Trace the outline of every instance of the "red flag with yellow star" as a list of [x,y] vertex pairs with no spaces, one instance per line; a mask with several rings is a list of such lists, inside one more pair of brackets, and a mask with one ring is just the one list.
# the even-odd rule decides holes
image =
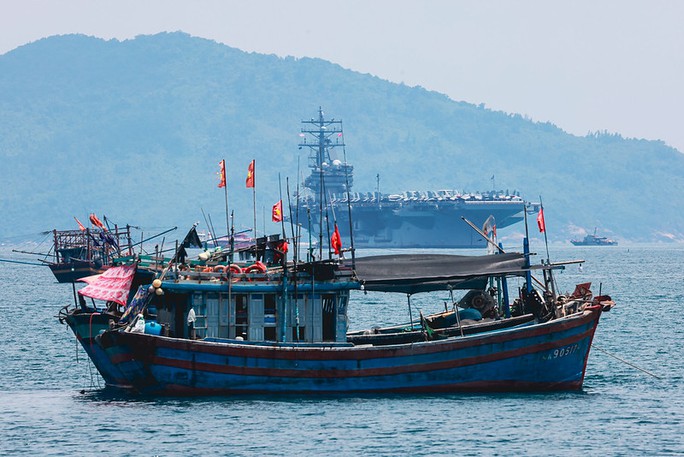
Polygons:
[[219,177],[220,180],[218,186],[220,188],[224,188],[226,185],[226,179],[225,164],[225,160],[222,160],[219,164],[220,168]]
[[252,160],[248,168],[248,172],[246,180],[246,187],[249,188],[254,188],[255,186],[255,160]]
[[281,200],[272,206],[272,221],[275,222],[280,222],[283,220],[282,213],[282,200]]

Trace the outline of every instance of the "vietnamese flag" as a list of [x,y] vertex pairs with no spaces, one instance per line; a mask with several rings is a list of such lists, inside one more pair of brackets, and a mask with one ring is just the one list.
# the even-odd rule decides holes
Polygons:
[[545,222],[543,210],[543,206],[542,208],[541,206],[537,217],[537,221],[538,227],[540,232],[545,232]]
[[281,200],[272,206],[272,221],[275,222],[280,222],[283,220],[282,213],[282,200]]
[[331,237],[331,246],[333,249],[336,255],[339,255],[342,249],[342,245],[341,238],[337,224],[335,222],[334,228],[334,232],[332,236]]
[[219,176],[220,180],[218,186],[220,188],[224,188],[226,185],[225,161],[226,160],[223,160],[219,163],[220,169]]
[[246,187],[249,188],[254,188],[255,186],[255,160],[252,160],[248,168],[248,172],[246,180]]

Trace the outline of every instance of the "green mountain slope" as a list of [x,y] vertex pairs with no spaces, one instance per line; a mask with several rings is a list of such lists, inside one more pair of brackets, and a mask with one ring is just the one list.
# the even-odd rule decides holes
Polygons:
[[571,136],[550,123],[534,123],[518,115],[496,112],[420,88],[394,84],[369,75],[356,73],[319,59],[297,59],[249,53],[181,33],[167,33],[120,42],[75,35],[53,37],[23,46],[0,57],[0,238],[54,228],[74,228],[73,215],[83,219],[89,212],[105,214],[115,222],[142,225],[150,230],[202,220],[201,208],[219,225],[225,225],[223,191],[217,188],[218,161],[227,160],[230,208],[235,208],[237,227],[252,226],[252,192],[243,185],[249,160],[256,159],[258,224],[270,226],[270,206],[278,200],[278,174],[294,188],[298,171],[308,174],[306,151],[298,150],[300,119],[316,116],[319,105],[331,117],[344,120],[348,160],[355,166],[355,191],[374,191],[379,172],[382,192],[427,189],[489,190],[494,175],[497,189],[517,190],[529,201],[543,196],[551,239],[569,239],[578,226],[623,240],[684,240],[684,214],[678,189],[684,189],[684,155],[659,141],[635,140],[607,134]]

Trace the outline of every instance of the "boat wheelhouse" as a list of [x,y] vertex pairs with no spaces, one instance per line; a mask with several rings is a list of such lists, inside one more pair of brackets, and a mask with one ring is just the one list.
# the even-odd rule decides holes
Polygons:
[[53,260],[47,264],[59,283],[72,283],[83,277],[93,275],[104,272],[113,263],[116,258],[133,254],[131,234],[131,229],[128,225],[121,228],[117,226],[110,230],[103,228],[85,228],[81,230],[52,230],[54,242],[52,250]]

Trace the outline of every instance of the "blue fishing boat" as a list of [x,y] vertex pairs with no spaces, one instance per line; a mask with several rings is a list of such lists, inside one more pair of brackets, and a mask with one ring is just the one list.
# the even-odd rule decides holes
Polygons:
[[[124,288],[130,298],[123,309],[110,309],[109,317],[96,309],[65,309],[63,319],[76,334],[108,385],[150,395],[207,395],[261,393],[321,393],[570,390],[582,387],[592,339],[602,313],[614,305],[609,296],[593,297],[588,284],[579,285],[571,295],[556,294],[552,273],[568,263],[547,263],[531,266],[529,253],[505,253],[481,256],[463,256],[424,254],[404,254],[343,259],[329,254],[329,260],[287,261],[285,242],[276,235],[252,248],[256,258],[233,261],[233,252],[217,251],[182,264],[176,257],[150,285]],[[412,295],[437,291],[449,292],[451,298],[443,312],[427,316],[410,314],[410,322],[398,326],[350,332],[348,326],[349,299],[360,290],[368,293],[393,292],[407,297],[410,312]],[[512,278],[522,278],[525,284],[514,294],[508,294],[507,285]],[[532,273],[544,275],[540,281]]]

